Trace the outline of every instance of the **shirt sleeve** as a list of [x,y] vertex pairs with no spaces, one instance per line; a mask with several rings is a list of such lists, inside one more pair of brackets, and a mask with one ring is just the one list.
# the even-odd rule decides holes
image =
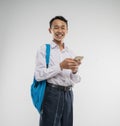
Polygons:
[[[71,71],[70,75],[70,79],[74,82],[72,83],[79,83],[81,80],[80,74],[79,73],[79,69],[74,75]],[[70,52],[72,58],[73,58],[77,55],[73,52],[73,50],[68,51]]]
[[71,80],[75,83],[79,83],[81,80],[81,76],[80,78],[79,72],[78,72],[74,74],[71,72],[70,76]]
[[35,71],[34,75],[35,73],[35,78],[38,82],[39,81],[45,80],[51,78],[55,76],[59,73],[61,72],[60,65],[58,64],[55,65],[50,67],[46,68],[46,61],[45,57],[46,53],[45,55],[46,51],[45,50],[45,45],[43,46],[39,49],[38,49],[36,57],[36,62]]

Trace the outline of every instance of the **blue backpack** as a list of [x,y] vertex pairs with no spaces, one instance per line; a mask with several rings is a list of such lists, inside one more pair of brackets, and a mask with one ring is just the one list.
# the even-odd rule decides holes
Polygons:
[[[42,111],[42,105],[45,91],[46,85],[46,80],[40,81],[35,80],[35,78],[34,76],[33,82],[31,86],[31,96],[34,107],[39,111],[37,112],[41,113]],[[48,67],[50,54],[50,44],[46,44],[46,67]]]

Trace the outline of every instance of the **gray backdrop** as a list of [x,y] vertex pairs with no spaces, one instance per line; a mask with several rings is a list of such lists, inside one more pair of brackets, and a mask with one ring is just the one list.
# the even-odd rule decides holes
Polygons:
[[48,31],[49,25],[48,23],[51,18],[57,15],[63,15],[68,19],[69,23],[69,31],[66,37],[65,41],[70,47],[74,49],[76,55],[82,55],[85,57],[80,68],[80,72],[82,79],[81,83],[75,85],[74,90],[74,126],[120,126],[120,56],[120,0],[81,0],[77,1],[73,0],[37,0],[39,1],[33,0],[29,1],[21,0],[0,0],[0,126],[38,126],[39,116],[37,112],[33,107],[30,95],[30,87],[32,80],[34,71],[36,51],[40,45],[46,42],[50,42],[52,38]]

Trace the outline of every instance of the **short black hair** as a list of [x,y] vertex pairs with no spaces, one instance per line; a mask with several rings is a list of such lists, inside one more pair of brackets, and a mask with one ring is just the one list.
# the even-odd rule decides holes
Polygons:
[[68,27],[68,23],[67,19],[66,19],[62,16],[55,16],[55,17],[51,19],[49,23],[51,29],[52,24],[54,20],[58,19],[66,23],[66,24]]

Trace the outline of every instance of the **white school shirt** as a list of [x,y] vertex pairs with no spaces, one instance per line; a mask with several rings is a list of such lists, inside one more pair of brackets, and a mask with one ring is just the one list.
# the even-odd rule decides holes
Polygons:
[[74,74],[72,72],[70,69],[65,69],[61,70],[60,65],[61,62],[66,58],[74,58],[75,56],[72,51],[67,48],[69,47],[64,46],[64,48],[61,52],[58,46],[55,42],[52,41],[50,44],[51,46],[50,52],[50,56],[49,65],[47,69],[46,66],[46,62],[45,58],[46,48],[45,44],[40,47],[37,52],[36,59],[35,74],[35,78],[38,82],[39,81],[47,79],[48,82],[56,85],[67,86],[72,85],[73,87],[74,83],[76,83],[80,82],[80,76],[78,72]]

